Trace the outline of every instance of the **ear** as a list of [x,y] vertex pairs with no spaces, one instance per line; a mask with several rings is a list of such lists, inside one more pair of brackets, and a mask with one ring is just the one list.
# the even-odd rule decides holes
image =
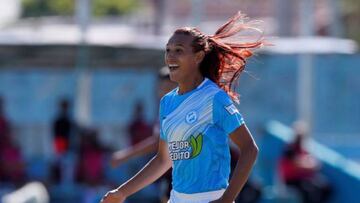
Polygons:
[[205,52],[203,51],[199,51],[195,53],[195,59],[197,64],[200,64],[204,58],[205,56]]

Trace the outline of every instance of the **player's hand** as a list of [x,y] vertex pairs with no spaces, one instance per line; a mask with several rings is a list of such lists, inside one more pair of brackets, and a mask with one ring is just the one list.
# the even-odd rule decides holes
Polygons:
[[102,199],[100,203],[123,203],[125,201],[126,197],[127,196],[125,196],[117,189],[110,191],[106,193],[104,197]]

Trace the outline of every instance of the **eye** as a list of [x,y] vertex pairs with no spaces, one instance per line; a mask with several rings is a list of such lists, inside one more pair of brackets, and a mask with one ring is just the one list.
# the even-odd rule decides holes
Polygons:
[[170,52],[170,49],[168,48],[166,48],[166,53]]
[[181,53],[183,50],[180,48],[176,48],[175,51],[177,53]]

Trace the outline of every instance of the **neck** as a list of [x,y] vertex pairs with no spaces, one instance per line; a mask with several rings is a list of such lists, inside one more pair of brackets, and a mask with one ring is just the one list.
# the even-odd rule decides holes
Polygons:
[[196,76],[190,80],[186,80],[183,82],[179,83],[179,87],[178,94],[183,94],[192,90],[196,88],[203,82],[204,78],[202,75],[197,75],[199,76]]

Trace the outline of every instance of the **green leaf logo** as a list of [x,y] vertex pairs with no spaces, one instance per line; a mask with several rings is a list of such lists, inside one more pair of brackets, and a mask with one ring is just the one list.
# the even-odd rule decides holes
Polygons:
[[194,136],[191,136],[190,139],[190,144],[192,148],[191,158],[194,158],[199,155],[202,149],[203,136],[204,135],[200,133],[197,137],[196,139]]

